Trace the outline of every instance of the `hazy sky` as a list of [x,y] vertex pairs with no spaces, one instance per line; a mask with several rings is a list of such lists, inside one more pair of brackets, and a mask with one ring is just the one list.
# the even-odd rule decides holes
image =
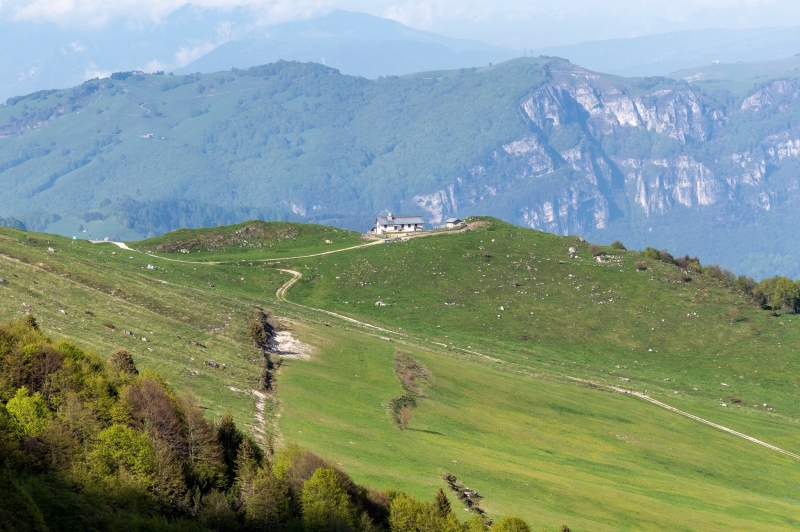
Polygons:
[[[714,27],[739,28],[774,26],[800,26],[800,0],[495,0],[491,1],[459,0],[194,0],[194,4],[212,7],[229,8],[238,5],[251,6],[265,25],[317,15],[336,8],[363,12],[394,19],[411,26],[455,37],[479,39],[493,44],[523,48],[573,43],[592,39],[626,37],[680,30]],[[183,0],[0,0],[0,15],[6,20],[49,20],[72,25],[101,25],[115,17],[160,19],[187,1]]]

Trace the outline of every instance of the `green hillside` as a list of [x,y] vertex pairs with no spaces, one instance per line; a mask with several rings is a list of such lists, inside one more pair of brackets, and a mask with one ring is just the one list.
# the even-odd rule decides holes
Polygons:
[[[357,482],[379,488],[399,488],[424,499],[445,486],[441,474],[450,473],[481,495],[480,504],[492,518],[519,513],[538,529],[555,530],[564,522],[574,530],[790,530],[798,527],[798,459],[620,391],[644,392],[661,403],[798,455],[800,434],[796,345],[800,327],[795,314],[764,309],[717,270],[692,263],[681,269],[636,251],[607,248],[482,218],[471,220],[470,230],[363,247],[357,235],[318,226],[258,224],[169,234],[137,245],[138,251],[0,228],[0,322],[35,313],[45,334],[78,342],[107,357],[118,346],[129,348],[140,370],[157,369],[179,393],[192,390],[212,419],[230,410],[238,424],[279,448],[293,440],[347,470]],[[247,332],[263,308],[279,328],[300,342],[276,370],[274,394],[261,392],[263,361]],[[240,234],[245,227],[260,229],[257,239]]]
[[364,232],[378,213],[423,214],[429,227],[441,226],[448,217],[489,214],[521,226],[608,243],[618,238],[638,248],[649,246],[695,255],[760,279],[781,273],[800,277],[800,266],[790,250],[795,247],[799,198],[796,180],[800,140],[796,124],[800,111],[800,84],[791,59],[770,68],[759,65],[713,65],[703,70],[703,79],[629,78],[594,73],[560,58],[522,58],[482,68],[430,72],[371,80],[346,75],[320,64],[283,62],[213,74],[172,75],[125,72],[74,87],[11,98],[0,109],[0,225],[90,239],[134,240],[152,238],[175,229],[219,226],[255,219],[326,224]]

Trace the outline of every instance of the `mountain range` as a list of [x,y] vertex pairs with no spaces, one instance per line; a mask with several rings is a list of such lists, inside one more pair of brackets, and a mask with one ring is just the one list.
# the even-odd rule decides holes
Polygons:
[[332,66],[347,74],[376,78],[383,75],[400,75],[434,69],[447,69],[485,65],[519,56],[523,53],[489,45],[481,42],[450,38],[414,29],[391,20],[360,13],[335,10],[323,16],[286,23],[267,25],[248,9],[241,7],[229,10],[205,8],[188,4],[171,13],[161,22],[121,20],[113,19],[101,27],[79,28],[47,22],[17,21],[0,21],[0,100],[45,89],[70,87],[96,77],[106,77],[115,71],[141,70],[146,72],[207,73],[268,63],[280,60],[312,61]]
[[560,234],[580,234],[599,242],[620,239],[631,247],[653,246],[691,254],[753,276],[800,275],[800,266],[790,250],[798,241],[791,228],[797,221],[798,182],[800,82],[793,77],[763,81],[742,94],[725,89],[722,82],[710,86],[667,78],[622,78],[595,73],[561,59],[521,58],[495,66],[370,80],[345,75],[324,65],[283,62],[218,74],[177,76],[122,73],[63,91],[47,91],[12,100],[0,109],[0,178],[4,191],[0,204],[0,215],[23,221],[28,228],[81,236],[139,238],[177,228],[228,223],[253,218],[315,221],[366,231],[377,214],[388,212],[422,214],[435,226],[448,217],[482,212],[519,224]]

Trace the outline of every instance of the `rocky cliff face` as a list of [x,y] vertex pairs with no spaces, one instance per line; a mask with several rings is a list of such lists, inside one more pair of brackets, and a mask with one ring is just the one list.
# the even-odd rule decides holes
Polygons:
[[[546,65],[547,83],[521,99],[518,104],[519,117],[528,125],[528,133],[504,143],[482,157],[469,172],[456,177],[448,188],[415,197],[413,203],[429,212],[435,224],[452,214],[482,211],[481,204],[494,205],[500,196],[517,209],[512,218],[528,227],[562,234],[601,233],[614,219],[647,224],[656,219],[705,211],[741,218],[769,212],[778,203],[800,196],[800,181],[784,169],[800,158],[800,131],[773,122],[779,115],[791,112],[800,101],[800,80],[776,80],[758,89],[736,106],[717,101],[686,82],[667,79],[628,80],[600,75],[560,60]],[[760,135],[747,150],[734,149],[744,136]],[[746,127],[757,122],[759,127]]]

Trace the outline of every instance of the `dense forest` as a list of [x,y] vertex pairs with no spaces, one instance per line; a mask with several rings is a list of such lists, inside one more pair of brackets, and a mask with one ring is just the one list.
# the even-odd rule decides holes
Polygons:
[[158,374],[138,370],[130,352],[119,348],[106,360],[64,340],[53,341],[41,332],[34,316],[0,325],[0,529],[4,531],[233,531],[328,531],[457,532],[466,531],[529,532],[530,526],[517,517],[504,517],[493,523],[477,512],[464,522],[458,519],[443,489],[430,501],[422,501],[395,489],[377,490],[357,485],[345,472],[320,457],[293,444],[265,449],[252,437],[238,428],[229,414],[216,424],[205,419],[202,406],[190,395],[183,398]]

